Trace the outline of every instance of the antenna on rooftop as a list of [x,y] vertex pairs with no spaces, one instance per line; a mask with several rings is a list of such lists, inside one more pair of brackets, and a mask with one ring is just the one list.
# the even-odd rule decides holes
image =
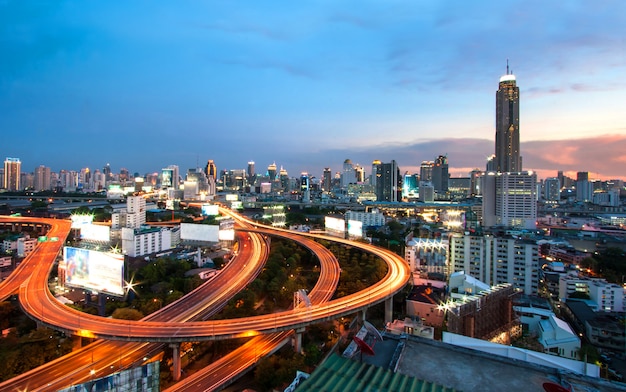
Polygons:
[[507,57],[506,64],[506,73],[507,75],[511,74],[509,72],[509,60]]

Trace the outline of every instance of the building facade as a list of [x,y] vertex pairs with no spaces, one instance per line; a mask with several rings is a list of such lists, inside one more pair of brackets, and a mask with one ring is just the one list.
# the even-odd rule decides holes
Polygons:
[[490,235],[478,236],[466,234],[452,234],[449,238],[450,245],[449,260],[451,272],[463,271],[467,274],[493,286],[500,284],[509,283],[526,294],[536,294],[538,290],[539,258],[539,246],[534,242],[505,237],[497,237]]
[[501,172],[518,172],[522,171],[522,163],[520,155],[519,103],[519,88],[516,84],[516,77],[510,71],[507,63],[507,73],[500,78],[499,87],[496,93],[496,139],[495,143],[496,171]]
[[21,162],[19,158],[13,158],[7,157],[4,162],[4,175],[3,188],[9,191],[16,191],[21,190],[21,186],[20,182],[21,176]]
[[382,163],[377,167],[376,180],[376,195],[378,201],[395,202],[401,201],[402,195],[402,177],[398,166],[395,160],[393,160],[389,163]]

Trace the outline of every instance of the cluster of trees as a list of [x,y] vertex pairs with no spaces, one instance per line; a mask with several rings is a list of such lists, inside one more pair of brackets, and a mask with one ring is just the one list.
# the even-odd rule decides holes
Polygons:
[[624,284],[626,277],[626,252],[619,248],[607,248],[607,249],[597,253],[585,259],[581,263],[581,267],[590,269],[594,274],[605,278],[608,282],[620,284]]
[[19,311],[17,304],[9,301],[0,302],[0,330],[11,330],[6,336],[0,340],[0,381],[7,380],[70,352],[72,348],[72,341],[63,334],[47,328],[37,328],[35,323]]
[[293,294],[300,289],[309,289],[314,286],[319,275],[319,268],[316,260],[308,250],[291,241],[272,238],[271,243],[271,248],[267,263],[258,278],[253,281],[246,289],[238,293],[216,317],[222,319],[236,318],[260,314],[266,314],[289,308],[293,302]]
[[398,254],[403,255],[404,251],[405,238],[410,229],[401,223],[395,220],[391,220],[384,226],[380,228],[375,228],[367,229],[366,232],[367,237],[371,238],[373,244],[386,248]]
[[328,248],[337,258],[341,267],[341,275],[335,297],[342,297],[363,290],[381,280],[387,272],[387,267],[383,260],[372,254],[365,252],[358,248],[347,246],[333,242],[329,242],[323,241],[322,244]]

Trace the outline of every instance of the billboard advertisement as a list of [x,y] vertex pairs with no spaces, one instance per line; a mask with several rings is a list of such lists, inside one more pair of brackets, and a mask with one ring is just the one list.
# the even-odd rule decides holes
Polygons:
[[195,241],[214,242],[219,242],[219,237],[218,239],[219,234],[220,226],[216,225],[199,224],[185,223],[180,223],[180,239],[183,240]]
[[110,242],[110,227],[105,225],[86,224],[81,226],[80,231],[80,239],[86,240],[106,242]]
[[346,223],[345,224],[345,220],[346,219],[327,216],[325,218],[325,226],[326,230],[330,230],[338,232],[344,232],[346,231],[345,227]]
[[202,214],[208,216],[215,216],[219,215],[219,207],[216,205],[207,204],[203,204],[201,208]]
[[224,241],[233,241],[235,236],[234,224],[234,220],[231,218],[228,218],[220,220],[219,225],[219,240]]
[[80,229],[83,225],[90,224],[93,222],[94,215],[92,214],[73,214],[70,218],[72,222],[71,227],[73,229]]
[[93,250],[70,247],[64,247],[64,256],[63,261],[65,268],[65,281],[68,286],[87,289],[119,296],[124,296],[124,262],[123,255],[102,252]]
[[348,233],[351,238],[362,238],[363,236],[363,226],[361,221],[352,220],[348,220]]

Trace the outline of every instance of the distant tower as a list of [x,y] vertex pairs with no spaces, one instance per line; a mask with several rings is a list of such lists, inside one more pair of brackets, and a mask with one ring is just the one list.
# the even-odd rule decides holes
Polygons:
[[40,167],[35,168],[34,179],[34,191],[40,191],[47,190],[51,189],[51,185],[50,181],[51,177],[51,169],[43,165],[38,166]]
[[176,165],[170,165],[166,168],[162,169],[162,173],[161,184],[164,189],[170,187],[175,189],[179,189],[179,167]]
[[501,172],[522,172],[522,163],[520,155],[519,105],[519,87],[516,86],[516,76],[509,72],[508,60],[507,63],[507,73],[500,78],[499,87],[496,93],[496,139],[495,143],[496,171]]
[[255,168],[255,163],[254,161],[250,161],[248,162],[247,171],[247,181],[249,185],[254,185],[256,179]]
[[401,201],[402,195],[402,176],[395,160],[393,160],[389,163],[382,163],[377,169],[376,192],[377,200],[380,201],[396,202]]
[[346,159],[343,164],[343,169],[341,177],[341,188],[347,188],[348,184],[352,184],[356,183],[356,175],[354,167],[350,159]]
[[420,176],[419,180],[422,182],[430,182],[432,181],[433,171],[434,162],[430,161],[424,161],[421,163],[420,170]]
[[377,173],[379,169],[378,170],[379,166],[383,163],[379,160],[374,160],[372,163],[372,169],[370,181],[370,183],[376,190],[377,178]]
[[214,181],[218,181],[218,175],[217,168],[213,160],[208,160],[205,170],[205,171],[207,178],[208,178],[212,177]]
[[304,172],[301,174],[300,181],[300,187],[302,202],[306,203],[310,202],[311,198],[310,197],[310,180],[308,174],[309,173]]
[[289,178],[287,170],[285,169],[281,166],[279,173],[279,178],[281,187],[284,192],[288,192],[290,189],[289,182]]
[[108,163],[103,167],[103,171],[102,172],[105,178],[105,183],[106,183],[113,180],[113,175],[112,170],[109,163]]
[[4,162],[4,181],[3,185],[4,189],[11,191],[16,191],[20,190],[21,165],[20,158],[11,158],[7,157]]
[[323,172],[323,190],[326,192],[330,192],[331,190],[332,176],[332,172],[330,168],[325,168]]
[[275,163],[275,162],[268,166],[267,173],[269,177],[271,182],[274,182],[276,179],[277,171],[277,167]]
[[431,181],[433,185],[435,191],[439,194],[443,194],[447,192],[449,187],[449,170],[448,165],[447,156],[440,155],[436,159],[432,167],[432,177]]

